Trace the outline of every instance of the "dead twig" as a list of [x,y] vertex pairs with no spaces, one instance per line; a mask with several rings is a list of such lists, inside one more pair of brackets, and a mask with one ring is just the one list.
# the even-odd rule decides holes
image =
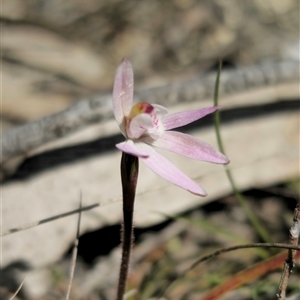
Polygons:
[[[277,294],[277,298],[281,300],[285,300],[286,298],[286,290],[288,283],[289,278],[295,265],[295,260],[296,252],[297,250],[290,248],[288,251],[288,255],[286,260],[284,264],[284,268],[282,274],[279,284],[278,292]],[[299,241],[300,229],[300,199],[299,199],[295,209],[294,212],[293,222],[291,227],[289,231],[289,235],[290,243],[293,246],[297,246]]]
[[[69,135],[91,124],[99,123],[113,118],[111,94],[101,96],[97,95],[91,96],[90,99],[84,99],[73,106],[63,111],[32,122],[4,133],[2,137],[2,149],[0,166],[4,169],[4,167],[9,160],[15,157],[26,155],[31,151],[47,143]],[[223,79],[220,88],[223,96],[246,91],[254,88],[276,85],[287,82],[298,82],[299,74],[297,61],[286,60],[288,61],[272,62],[235,69],[224,70],[222,74]],[[187,103],[212,98],[216,72],[211,72],[204,76],[187,81],[177,82],[164,86],[141,91],[135,93],[135,97],[137,101],[153,102],[163,105],[167,102],[170,106],[184,102]]]

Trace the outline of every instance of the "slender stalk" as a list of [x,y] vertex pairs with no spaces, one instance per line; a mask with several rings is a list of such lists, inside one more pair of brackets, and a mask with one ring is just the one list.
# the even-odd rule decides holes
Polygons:
[[128,271],[130,258],[131,249],[133,240],[133,220],[134,204],[138,174],[138,158],[134,156],[127,154],[123,152],[121,162],[121,177],[122,181],[123,201],[123,215],[122,248],[122,254],[119,277],[117,296],[116,300],[122,300],[125,292]]
[[17,232],[24,230],[26,230],[33,227],[49,222],[75,214],[80,213],[84,211],[92,209],[96,207],[100,206],[99,202],[91,205],[83,207],[82,208],[71,211],[50,217],[51,218],[42,219],[42,220],[26,224],[19,226],[0,233],[0,237],[1,237]]
[[80,199],[79,210],[80,210],[78,215],[77,228],[76,237],[73,248],[72,253],[71,265],[70,269],[69,282],[67,290],[66,299],[67,300],[71,299],[70,298],[71,291],[74,275],[76,263],[77,258],[79,241],[80,231],[81,218],[82,206],[82,192],[80,192]]
[[[229,168],[225,165],[225,171],[237,200],[244,211],[248,219],[251,223],[255,229],[261,239],[265,242],[270,242],[271,240],[270,236],[262,225],[259,220],[251,210],[244,198],[237,187],[234,180],[231,172]],[[223,144],[220,131],[220,114],[218,110],[214,114],[214,121],[216,134],[217,138],[218,146],[220,150],[223,154],[226,154]],[[218,104],[218,99],[219,87],[220,77],[222,66],[222,62],[220,61],[215,85],[214,96],[214,105],[217,106]]]
[[11,300],[15,299],[15,298],[21,289],[24,283],[25,279],[25,277],[20,284],[18,288],[15,293],[14,293],[10,299]]

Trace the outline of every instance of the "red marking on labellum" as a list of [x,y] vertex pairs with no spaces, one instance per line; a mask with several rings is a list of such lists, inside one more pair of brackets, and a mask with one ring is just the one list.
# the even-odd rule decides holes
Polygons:
[[131,119],[138,115],[142,113],[151,114],[153,112],[154,108],[152,105],[146,102],[142,102],[135,104],[132,108],[129,117]]

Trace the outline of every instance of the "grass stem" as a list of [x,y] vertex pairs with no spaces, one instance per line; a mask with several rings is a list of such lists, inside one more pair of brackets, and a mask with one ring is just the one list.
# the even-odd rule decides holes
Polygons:
[[[227,165],[225,167],[226,174],[228,178],[232,188],[234,194],[239,203],[243,209],[248,219],[252,225],[255,229],[261,240],[265,242],[272,242],[269,234],[262,225],[259,220],[251,210],[244,198],[238,189],[236,185],[231,172]],[[217,138],[218,146],[221,152],[226,155],[221,136],[220,129],[220,114],[218,110],[214,114],[214,121],[216,134]],[[222,68],[222,62],[220,61],[216,80],[214,94],[214,105],[217,106],[218,104],[219,85],[221,72]]]

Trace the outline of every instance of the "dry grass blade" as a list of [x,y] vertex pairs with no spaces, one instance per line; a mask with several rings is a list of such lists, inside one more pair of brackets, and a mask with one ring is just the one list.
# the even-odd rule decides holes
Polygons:
[[136,295],[137,294],[137,290],[135,289],[131,289],[133,290],[130,290],[124,294],[124,300],[129,300],[131,297]]
[[70,277],[67,292],[66,296],[66,300],[68,300],[70,296],[72,284],[74,276],[74,274],[76,263],[78,248],[79,241],[80,227],[82,207],[82,191],[80,194],[80,199],[79,212],[77,226],[76,239],[74,243],[74,247],[73,247],[71,264],[70,273]]
[[[278,254],[266,260],[260,262],[256,264],[251,267],[244,270],[231,277],[225,281],[221,284],[214,288],[204,296],[201,300],[214,300],[218,299],[231,291],[241,286],[246,283],[249,283],[258,278],[276,269],[280,268],[285,259],[286,255],[285,251]],[[300,252],[297,252],[297,257],[300,257]]]
[[[270,248],[289,249],[298,251],[296,255],[296,257],[300,257],[300,246],[287,244],[277,243],[255,243],[251,244],[239,245],[226,248],[223,248],[212,253],[208,255],[202,257],[195,262],[188,268],[184,271],[178,275],[170,282],[165,286],[161,294],[159,295],[162,296],[167,292],[176,281],[184,277],[187,273],[188,272],[192,270],[201,263],[207,260],[218,256],[224,253],[237,250],[239,249],[254,248]],[[280,260],[281,265],[283,263],[284,259]],[[212,299],[217,299],[215,298],[209,298],[205,300]]]
[[35,222],[30,223],[23,225],[19,227],[14,228],[4,232],[1,232],[0,236],[2,237],[13,233],[28,229],[45,223],[53,221],[57,219],[63,218],[77,213],[81,213],[83,211],[89,210],[99,206],[100,204],[96,203],[98,204],[95,204],[84,207],[65,213],[61,214],[48,218]]
[[24,283],[25,279],[25,276],[24,278],[20,284],[20,285],[16,291],[12,296],[10,299],[11,300],[13,300],[17,295],[21,289]]

